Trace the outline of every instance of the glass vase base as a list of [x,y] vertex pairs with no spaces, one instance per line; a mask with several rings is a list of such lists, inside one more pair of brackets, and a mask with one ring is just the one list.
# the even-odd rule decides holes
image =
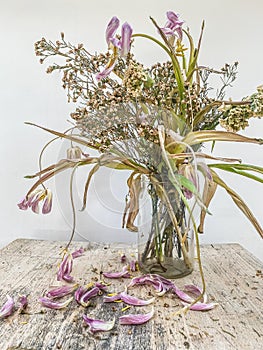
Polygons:
[[186,266],[185,262],[181,260],[172,258],[166,258],[160,263],[156,261],[158,260],[154,259],[148,259],[144,261],[143,262],[139,260],[139,268],[142,273],[151,274],[158,274],[166,278],[171,279],[175,279],[183,277],[188,275],[192,273],[193,269],[193,266]]

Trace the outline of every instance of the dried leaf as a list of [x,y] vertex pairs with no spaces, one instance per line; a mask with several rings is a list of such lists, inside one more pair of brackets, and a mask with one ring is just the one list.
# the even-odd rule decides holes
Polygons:
[[226,190],[227,192],[232,198],[235,203],[239,208],[246,216],[250,221],[256,229],[262,238],[263,238],[263,231],[259,223],[245,203],[237,193],[227,186],[219,176],[212,170],[211,170],[214,182],[215,182]]

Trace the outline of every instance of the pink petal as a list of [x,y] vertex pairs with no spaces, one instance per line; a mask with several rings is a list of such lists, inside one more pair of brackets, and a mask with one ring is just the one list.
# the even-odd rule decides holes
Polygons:
[[129,305],[140,306],[148,305],[148,304],[152,303],[155,299],[156,298],[152,298],[148,300],[146,300],[140,299],[136,297],[128,295],[126,292],[122,292],[112,297],[104,297],[104,302],[110,302],[118,300],[122,300],[124,302]]
[[97,81],[99,81],[107,77],[113,70],[117,62],[116,60],[113,62],[101,72],[99,72],[96,76]]
[[122,25],[121,46],[120,56],[125,57],[128,53],[130,51],[131,43],[132,31],[133,31],[131,26],[126,22]]
[[72,253],[72,258],[74,259],[83,255],[84,253],[84,248],[81,247],[81,248],[77,250]]
[[132,314],[121,316],[119,319],[121,325],[137,325],[145,323],[150,320],[153,316],[154,315],[154,311],[152,308],[152,311],[146,314]]
[[68,282],[72,282],[73,281],[73,277],[69,275],[72,271],[73,261],[72,255],[71,254],[67,252],[64,256],[58,270],[57,275],[57,280],[60,281],[64,280]]
[[115,15],[110,21],[107,26],[106,33],[106,40],[108,45],[110,45],[111,40],[114,36],[119,26],[119,20]]
[[42,207],[42,212],[43,214],[47,214],[51,212],[52,206],[52,193],[51,191],[47,189],[46,193],[46,197]]
[[29,206],[28,203],[28,202],[26,198],[24,198],[16,205],[20,208],[19,209],[23,210],[27,210]]
[[130,278],[131,276],[129,272],[127,271],[127,267],[124,267],[122,271],[120,272],[104,272],[103,275],[104,277],[116,279],[114,278]]
[[89,318],[88,316],[84,315],[83,314],[83,318],[85,322],[89,327],[89,330],[93,333],[100,331],[108,331],[112,329],[114,327],[115,323],[115,319],[114,319],[111,321],[104,321],[102,320]]
[[57,302],[51,299],[45,297],[41,297],[40,299],[39,297],[39,302],[44,306],[48,308],[55,309],[61,309],[67,307],[69,303],[73,300],[73,297],[70,298],[64,302]]
[[28,305],[28,301],[27,296],[23,295],[24,296],[20,296],[19,301],[21,305],[20,309],[24,310],[26,309]]
[[49,298],[60,298],[69,294],[70,294],[77,288],[78,284],[74,284],[76,285],[64,285],[60,287],[55,288],[47,292],[46,296]]
[[136,270],[136,262],[137,261],[133,260],[129,263],[130,271],[135,272]]
[[[207,311],[213,309],[216,305],[217,307],[217,303],[203,303],[197,302],[197,303],[189,307],[191,308],[188,309],[192,310],[197,311]],[[190,306],[186,303],[182,302],[182,304],[186,307]]]
[[7,297],[7,301],[2,307],[0,311],[0,318],[8,317],[9,316],[13,313],[14,309],[14,299],[12,298],[8,295],[5,297]]

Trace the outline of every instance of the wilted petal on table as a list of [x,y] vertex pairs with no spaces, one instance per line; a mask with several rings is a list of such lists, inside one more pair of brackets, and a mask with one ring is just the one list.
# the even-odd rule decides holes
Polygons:
[[186,307],[184,308],[188,308],[188,306],[190,310],[199,311],[206,311],[210,310],[214,308],[219,304],[215,303],[204,303],[198,302],[189,307],[189,304],[188,304],[184,302],[181,303]]
[[27,296],[23,295],[19,297],[19,300],[18,300],[21,305],[20,308],[20,310],[24,310],[26,309],[28,305],[28,301]]
[[142,306],[147,305],[151,303],[156,299],[154,298],[153,298],[146,300],[140,299],[136,297],[128,295],[126,292],[121,292],[114,296],[108,296],[104,297],[104,302],[110,302],[122,300],[124,302],[129,305],[138,306]]
[[72,253],[72,258],[74,259],[83,255],[84,253],[84,249],[82,246],[81,248],[77,250]]
[[148,285],[152,285],[156,291],[157,295],[161,296],[165,294],[166,292],[174,287],[174,285],[172,282],[157,274],[148,274],[133,278],[131,282],[128,287],[129,287],[139,284],[137,285],[142,285],[146,284]]
[[60,262],[59,269],[57,275],[57,280],[60,281],[64,280],[68,282],[72,282],[73,281],[73,277],[69,275],[72,271],[73,261],[72,255],[70,253],[66,252],[63,258],[61,264]]
[[14,299],[12,298],[8,295],[5,297],[7,297],[7,301],[2,307],[0,311],[0,318],[8,317],[9,316],[13,313],[14,307]]
[[49,298],[59,298],[67,295],[72,293],[78,286],[78,284],[73,284],[75,285],[64,285],[60,287],[55,288],[47,292],[46,296]]
[[89,300],[94,297],[98,295],[100,293],[100,289],[97,287],[93,287],[92,289],[88,290],[81,295],[79,303],[85,307],[89,305]]
[[48,308],[55,309],[61,309],[67,307],[69,303],[73,300],[73,297],[72,297],[67,300],[63,302],[57,302],[51,299],[45,297],[41,297],[40,299],[39,297],[39,302],[44,306]]
[[106,291],[108,286],[107,284],[101,281],[97,282],[95,284],[96,288],[97,287],[101,290]]
[[136,270],[136,261],[135,260],[131,260],[129,264],[130,271],[135,272]]
[[89,318],[88,316],[84,315],[83,314],[83,318],[85,322],[89,327],[89,330],[93,333],[100,331],[108,331],[112,329],[114,327],[115,323],[115,318],[111,321],[105,321],[98,319]]
[[122,270],[121,272],[104,272],[103,275],[104,277],[116,279],[114,278],[130,278],[131,276],[129,272],[127,271],[127,267],[125,266]]
[[148,313],[144,314],[132,314],[121,316],[119,319],[121,325],[137,325],[145,323],[150,320],[153,316],[154,315],[154,311],[152,308],[152,311]]
[[121,257],[121,262],[124,263],[125,263],[127,259],[125,254],[124,253]]
[[[195,285],[185,285],[184,288],[186,291],[191,293],[197,297],[201,295],[202,293],[202,289],[199,287]],[[207,295],[205,292],[203,295],[203,299],[202,301],[203,303],[207,303]]]

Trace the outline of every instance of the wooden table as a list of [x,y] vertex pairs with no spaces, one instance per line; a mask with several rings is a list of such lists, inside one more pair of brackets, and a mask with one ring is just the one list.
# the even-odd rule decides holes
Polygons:
[[[190,311],[184,315],[174,316],[173,313],[180,308],[180,301],[172,293],[156,299],[154,303],[155,317],[147,323],[139,326],[122,326],[117,323],[113,331],[91,334],[81,318],[84,313],[96,318],[109,320],[122,314],[151,311],[151,305],[140,308],[133,307],[125,312],[121,311],[122,303],[102,303],[102,297],[93,298],[93,305],[85,308],[73,301],[66,309],[60,310],[44,309],[37,299],[53,286],[60,284],[56,280],[57,265],[61,258],[59,254],[65,243],[57,242],[19,239],[0,250],[0,305],[5,303],[7,294],[17,299],[20,294],[28,294],[29,304],[26,314],[20,314],[17,309],[13,315],[0,321],[0,350],[33,350],[70,349],[75,350],[86,349],[90,350],[97,349],[142,350],[195,349],[223,350],[228,349],[254,350],[263,348],[263,284],[262,263],[237,244],[215,245],[202,246],[202,258],[207,286],[208,298],[220,304],[215,309],[205,312]],[[71,246],[72,250],[83,246],[86,250],[84,255],[74,260],[73,271],[74,280],[82,285],[100,277],[102,271],[119,271],[123,266],[119,259],[124,250],[129,259],[135,251],[132,247],[126,248],[120,245],[94,245],[87,243],[75,242]],[[181,288],[186,284],[192,283],[200,285],[200,277],[197,269],[189,276],[175,281],[176,285]],[[155,291],[149,286],[131,288],[128,292],[139,297],[147,295],[148,299]],[[109,289],[114,292],[123,291],[129,279],[113,280]]]

